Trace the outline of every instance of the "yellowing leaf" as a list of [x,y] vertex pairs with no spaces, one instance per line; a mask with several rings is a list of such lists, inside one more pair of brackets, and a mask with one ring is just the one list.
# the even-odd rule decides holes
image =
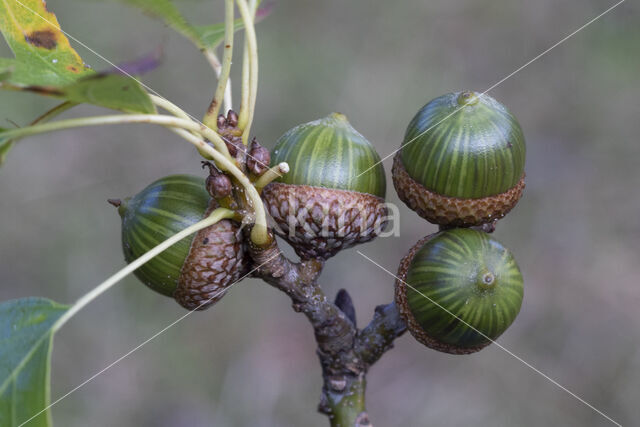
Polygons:
[[42,0],[0,0],[0,30],[16,58],[11,75],[7,78],[6,82],[16,86],[60,86],[72,83],[79,78],[93,73],[84,63],[81,58],[71,46],[68,39],[61,30],[56,15],[47,10],[46,3]]
[[[55,15],[47,9],[45,1],[40,0],[0,0],[0,30],[15,55],[15,59],[0,58],[0,88],[24,90],[44,95],[59,97],[77,103],[89,103],[127,112],[153,113],[155,110],[148,95],[136,80],[117,75],[98,74],[85,66],[81,58],[71,46],[68,39],[62,31]],[[5,140],[0,147],[0,164],[13,144]]]
[[11,74],[13,72],[14,66],[13,61],[9,59],[1,58],[0,59],[0,82],[7,79]]

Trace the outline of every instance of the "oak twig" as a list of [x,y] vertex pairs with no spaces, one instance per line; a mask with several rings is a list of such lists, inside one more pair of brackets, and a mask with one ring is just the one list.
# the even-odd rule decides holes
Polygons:
[[377,306],[374,313],[374,317],[367,327],[359,331],[356,344],[356,351],[359,356],[365,363],[367,367],[373,365],[384,353],[392,348],[394,339],[402,335],[406,330],[406,325],[402,319],[394,302],[389,304]]
[[377,307],[372,322],[362,330],[357,329],[355,321],[355,312],[351,298],[345,290],[339,292],[336,303],[330,301],[318,283],[318,278],[322,271],[323,260],[307,260],[297,263],[291,261],[282,254],[275,239],[271,238],[267,245],[259,246],[250,242],[248,250],[255,266],[260,266],[253,274],[288,295],[292,302],[293,309],[304,314],[313,327],[317,344],[317,353],[321,363],[323,380],[322,394],[318,410],[328,416],[332,427],[365,427],[371,425],[365,406],[366,375],[368,368],[380,358],[384,352],[391,348],[393,340],[404,333],[406,328],[394,303]]

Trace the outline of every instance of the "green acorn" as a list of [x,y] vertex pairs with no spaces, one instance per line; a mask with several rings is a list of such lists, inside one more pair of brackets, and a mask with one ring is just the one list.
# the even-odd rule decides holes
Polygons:
[[379,156],[369,141],[353,128],[343,114],[333,113],[327,117],[294,127],[280,138],[272,154],[271,165],[287,162],[292,170],[264,188],[263,196],[267,209],[282,230],[276,231],[293,246],[302,259],[318,258],[327,259],[342,249],[374,239],[382,230],[386,222],[386,209],[384,202],[386,187],[385,175]]
[[459,228],[445,231],[425,237],[417,243],[401,261],[395,286],[395,300],[411,334],[422,344],[439,351],[455,354],[465,354],[479,351],[501,335],[514,321],[520,310],[523,297],[523,278],[513,256],[503,245],[486,233],[467,228]]
[[[189,310],[206,308],[223,297],[226,288],[238,280],[246,267],[245,251],[238,223],[225,219],[178,242],[136,270],[134,274],[146,285],[155,291],[167,296],[174,297],[176,301]],[[159,179],[134,196],[123,201],[109,200],[117,207],[122,220],[122,244],[125,260],[129,263],[179,231],[198,222],[218,207],[216,201],[208,195],[203,178],[187,175],[173,175]]]
[[520,125],[504,106],[488,95],[466,91],[443,95],[431,101],[420,110],[409,124],[401,148],[394,158],[393,171],[394,185],[399,196],[410,208],[432,223],[449,226],[471,226],[491,222],[504,216],[516,205],[524,189],[525,141]]

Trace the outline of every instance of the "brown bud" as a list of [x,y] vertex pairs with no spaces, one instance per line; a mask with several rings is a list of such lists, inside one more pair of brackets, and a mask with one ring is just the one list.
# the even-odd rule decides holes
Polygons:
[[226,125],[226,120],[224,116],[225,115],[220,114],[217,118],[217,127],[220,128],[224,128]]
[[222,138],[226,145],[230,155],[234,158],[236,156],[238,152],[238,148],[236,144],[234,142],[227,138],[223,136]]
[[356,323],[356,314],[352,299],[348,292],[344,289],[340,289],[335,298],[334,304],[340,309],[353,324],[355,327]]
[[238,123],[238,116],[236,112],[232,110],[229,110],[227,116],[227,125],[231,127],[237,127]]
[[247,160],[247,167],[249,171],[259,176],[263,174],[269,167],[270,161],[271,159],[269,150],[259,144],[254,137],[252,141],[251,148]]
[[217,199],[221,199],[230,195],[232,191],[232,185],[231,181],[227,175],[223,174],[220,174],[216,176],[210,175],[206,180],[206,186],[207,190],[211,196]]
[[202,168],[208,167],[209,171],[209,175],[205,181],[206,189],[213,198],[220,199],[229,196],[232,191],[232,184],[229,177],[218,170],[212,162],[202,161]]

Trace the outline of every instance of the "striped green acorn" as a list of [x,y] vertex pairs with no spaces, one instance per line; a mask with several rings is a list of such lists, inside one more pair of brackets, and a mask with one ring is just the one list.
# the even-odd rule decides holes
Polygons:
[[[245,267],[244,248],[238,224],[232,220],[224,219],[178,242],[136,270],[135,274],[142,282],[153,290],[167,296],[174,297],[176,301],[189,310],[206,308],[220,299],[228,286],[238,280]],[[205,181],[201,178],[188,175],[173,175],[159,179],[134,196],[123,201],[109,201],[118,206],[118,211],[122,219],[122,244],[125,260],[129,263],[176,233],[202,219],[217,207],[215,200],[211,199],[205,188]]]
[[450,226],[467,226],[478,225],[496,220],[507,214],[517,203],[524,189],[525,141],[520,125],[502,104],[485,94],[466,91],[443,95],[429,102],[417,113],[408,126],[401,148],[394,159],[393,172],[394,185],[401,199],[421,216],[433,223]]
[[467,228],[457,228],[427,236],[417,243],[401,261],[395,286],[395,301],[411,333],[419,342],[439,351],[455,354],[466,354],[476,352],[488,345],[505,331],[514,321],[520,310],[523,297],[523,278],[512,254],[499,242],[486,233]]
[[319,258],[326,259],[334,255],[340,250],[375,238],[382,230],[386,222],[386,209],[384,202],[386,187],[385,175],[379,156],[368,140],[352,127],[343,114],[333,113],[324,118],[296,126],[287,132],[279,139],[271,157],[272,166],[287,161],[291,171],[264,188],[263,196],[267,209],[281,229],[276,231],[290,243],[302,259]]
[[281,183],[296,185],[305,185],[360,192],[385,198],[386,180],[379,156],[369,141],[350,125],[345,115],[338,113],[333,113],[324,118],[296,126],[280,137],[272,155],[272,166],[284,162],[289,162],[290,172],[278,179]]

